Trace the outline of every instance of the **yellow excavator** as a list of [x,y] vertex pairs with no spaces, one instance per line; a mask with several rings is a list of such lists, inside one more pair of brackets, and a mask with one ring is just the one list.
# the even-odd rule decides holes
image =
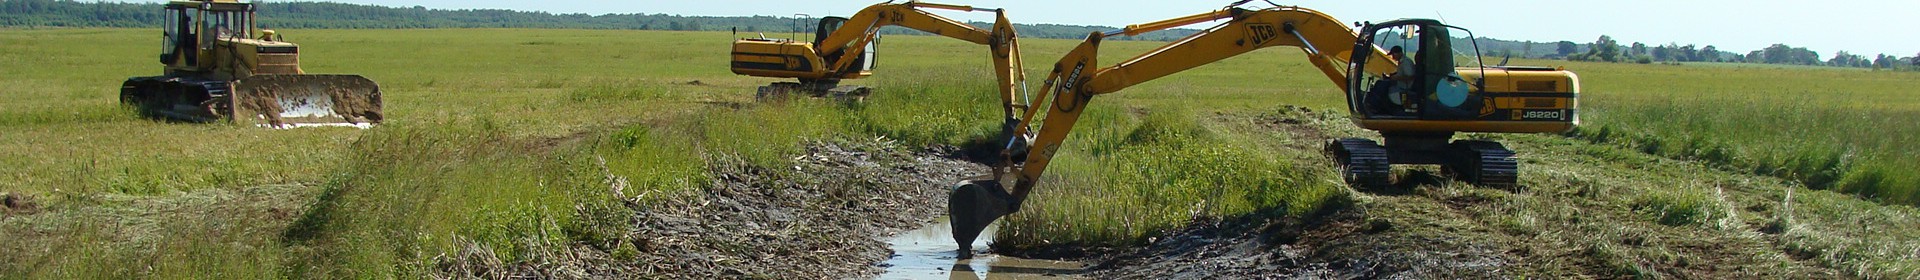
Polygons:
[[[1290,45],[1302,49],[1310,62],[1347,95],[1349,119],[1360,127],[1381,133],[1385,146],[1366,138],[1332,139],[1325,148],[1340,168],[1345,181],[1355,186],[1388,184],[1391,164],[1439,164],[1460,180],[1485,186],[1512,186],[1519,172],[1512,151],[1491,140],[1450,140],[1458,132],[1514,133],[1548,133],[1570,131],[1579,121],[1575,114],[1578,76],[1563,69],[1541,67],[1483,66],[1471,31],[1428,19],[1407,19],[1376,23],[1353,23],[1357,31],[1326,14],[1299,7],[1280,6],[1254,10],[1233,6],[1222,10],[1126,27],[1121,30],[1094,33],[1054,65],[1037,97],[1051,102],[1028,107],[1006,136],[1006,145],[990,179],[963,181],[951,191],[949,210],[961,257],[971,257],[970,244],[995,219],[1018,211],[1083,111],[1097,96],[1262,48]],[[1102,68],[1096,61],[1102,38],[1133,35],[1217,20],[1226,22],[1120,63]],[[1035,133],[1034,121],[1045,120]]]
[[[876,63],[876,39],[881,28],[887,26],[899,26],[989,46],[1003,100],[1010,104],[1025,94],[1023,86],[1025,78],[1014,28],[1007,18],[1003,9],[979,8],[969,6],[908,1],[903,3],[880,3],[865,8],[850,17],[823,17],[818,23],[814,40],[810,42],[796,40],[760,37],[738,39],[732,44],[731,69],[736,74],[762,77],[793,78],[798,82],[779,82],[759,88],[756,97],[765,98],[801,94],[816,97],[831,96],[861,98],[872,92],[869,88],[858,86],[838,86],[842,79],[858,79],[870,76]],[[933,9],[995,13],[997,19],[990,31],[930,13],[924,9]],[[1006,114],[1012,115],[1015,110],[1009,109]]]
[[188,122],[210,122],[226,119],[239,124],[278,128],[310,126],[351,126],[364,127],[379,123],[383,119],[381,94],[376,83],[362,76],[306,74],[299,66],[299,46],[282,40],[272,30],[255,30],[255,4],[240,0],[176,0],[164,3],[162,52],[158,60],[166,67],[162,76],[132,77],[124,82],[120,92],[121,101],[149,117]]

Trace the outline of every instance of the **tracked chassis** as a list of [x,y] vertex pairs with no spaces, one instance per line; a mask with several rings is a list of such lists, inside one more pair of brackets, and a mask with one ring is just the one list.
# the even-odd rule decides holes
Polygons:
[[759,87],[756,93],[756,100],[764,101],[784,100],[791,96],[804,96],[818,98],[830,98],[843,101],[852,102],[862,101],[872,92],[870,87],[849,85],[840,86],[835,83],[813,83],[779,82],[765,86]]
[[1496,142],[1476,140],[1462,140],[1446,143],[1450,135],[1440,136],[1388,136],[1388,145],[1382,146],[1372,140],[1360,138],[1347,138],[1332,140],[1326,146],[1327,153],[1335,161],[1345,182],[1357,187],[1382,187],[1392,183],[1391,164],[1438,164],[1456,179],[1480,186],[1500,188],[1511,188],[1517,185],[1518,164],[1514,159],[1515,153]]

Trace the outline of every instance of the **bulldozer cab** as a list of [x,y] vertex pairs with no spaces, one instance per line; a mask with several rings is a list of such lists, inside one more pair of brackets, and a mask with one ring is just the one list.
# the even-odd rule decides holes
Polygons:
[[255,33],[253,26],[253,6],[249,3],[234,1],[172,1],[163,6],[163,48],[160,55],[161,63],[168,66],[169,71],[182,71],[193,72],[210,70],[220,62],[211,57],[221,46],[222,42],[237,38],[241,39],[252,38]]
[[[1348,77],[1349,93],[1352,109],[1369,119],[1400,119],[1443,120],[1466,119],[1476,117],[1482,102],[1478,97],[1483,89],[1485,75],[1478,49],[1470,31],[1428,19],[1409,19],[1377,23],[1363,24],[1355,49],[1401,49],[1403,54],[1390,56],[1398,70],[1388,75],[1353,74]],[[1348,73],[1366,73],[1362,68],[1372,57],[1371,52],[1354,52]],[[1453,37],[1455,33],[1467,35],[1461,38]]]

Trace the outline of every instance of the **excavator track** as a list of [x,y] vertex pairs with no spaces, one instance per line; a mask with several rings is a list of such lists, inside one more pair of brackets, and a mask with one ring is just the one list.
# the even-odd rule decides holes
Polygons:
[[1336,162],[1341,171],[1343,177],[1348,184],[1358,187],[1367,187],[1384,186],[1390,184],[1391,166],[1388,156],[1388,150],[1371,140],[1359,138],[1344,138],[1331,141],[1327,146],[1328,153]]
[[1506,148],[1500,143],[1488,141],[1468,140],[1460,140],[1451,144],[1458,154],[1457,161],[1446,168],[1458,179],[1480,186],[1498,188],[1512,188],[1517,186],[1518,163],[1514,158],[1515,152]]
[[849,102],[859,102],[871,94],[871,88],[851,85],[839,86],[832,84],[815,84],[788,82],[778,82],[765,86],[759,87],[756,93],[756,100],[763,102],[785,100],[792,96],[806,96],[816,98],[829,98]]

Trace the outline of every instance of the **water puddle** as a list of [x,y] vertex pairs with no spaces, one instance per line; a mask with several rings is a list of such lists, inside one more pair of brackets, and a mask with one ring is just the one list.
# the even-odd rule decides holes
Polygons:
[[371,129],[375,124],[367,123],[288,123],[277,126],[271,124],[263,123],[261,124],[257,124],[258,127],[267,128],[285,129],[300,128],[327,127],[349,127],[361,129]]
[[887,242],[895,253],[885,264],[885,271],[879,279],[1070,279],[1085,265],[1078,262],[1026,259],[984,253],[997,229],[997,225],[987,228],[971,249],[977,252],[972,260],[958,260],[951,234],[951,223],[945,218],[941,218],[922,228],[892,236]]

